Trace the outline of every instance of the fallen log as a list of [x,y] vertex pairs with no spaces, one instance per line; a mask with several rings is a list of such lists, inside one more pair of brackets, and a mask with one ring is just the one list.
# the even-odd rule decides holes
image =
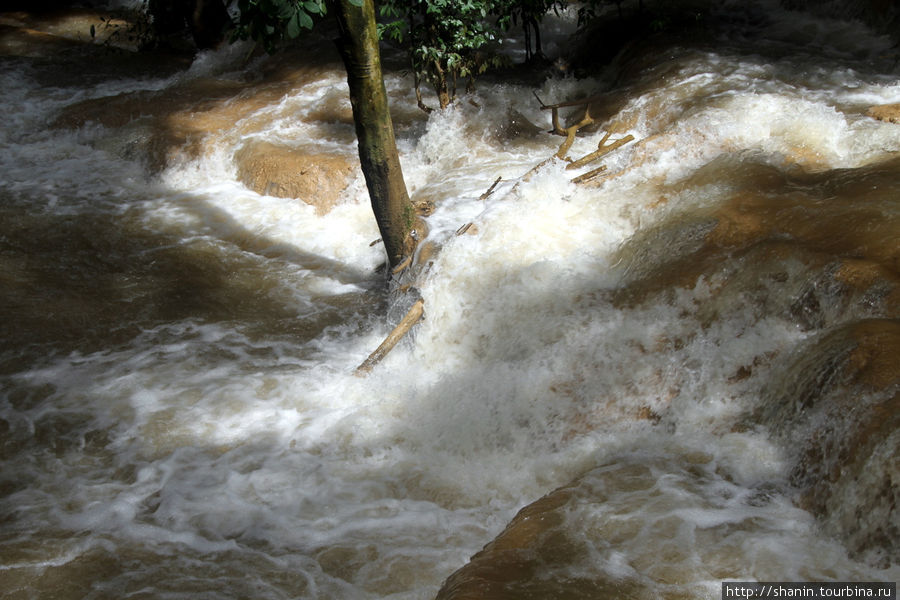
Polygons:
[[390,333],[374,352],[372,352],[366,360],[358,366],[354,373],[357,376],[361,376],[371,371],[373,367],[379,363],[396,345],[422,317],[424,313],[424,300],[419,299],[412,306],[400,322]]

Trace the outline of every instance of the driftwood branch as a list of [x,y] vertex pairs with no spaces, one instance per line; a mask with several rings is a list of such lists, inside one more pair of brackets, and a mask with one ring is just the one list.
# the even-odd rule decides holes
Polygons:
[[574,142],[577,131],[581,128],[594,123],[594,119],[586,112],[584,117],[577,123],[565,129],[564,132],[566,139],[561,145],[556,154],[557,157],[564,160],[568,151]]
[[[589,119],[589,105],[605,96],[603,94],[599,94],[587,97],[582,99],[552,104],[545,104],[535,92],[532,92],[538,101],[542,110],[550,110],[551,114],[552,130],[549,132],[557,135],[569,137],[568,128],[564,128],[560,125],[559,116],[559,109],[564,108],[582,106],[586,107],[585,117]],[[586,124],[594,123],[592,118],[592,120]],[[586,126],[583,124],[578,126],[581,127]]]
[[566,131],[560,126],[558,109],[560,108],[561,104],[548,105],[543,102],[535,91],[533,93],[540,105],[542,110],[551,110],[551,116],[552,128],[550,133],[566,136]]
[[413,305],[397,326],[393,329],[378,348],[373,352],[369,356],[355,371],[355,375],[360,376],[371,371],[373,367],[379,363],[396,345],[422,317],[424,313],[424,301],[420,298]]
[[533,177],[536,172],[546,165],[552,162],[556,158],[556,154],[542,161],[533,167],[521,177],[519,179],[512,188],[510,192],[515,192],[518,188],[521,183],[529,181]]
[[[513,186],[510,192],[515,192],[522,183],[530,180],[541,168],[557,159],[563,159],[573,142],[578,129],[595,121],[587,114],[581,121],[565,130],[566,140],[561,146],[557,153],[537,164],[519,178]],[[598,145],[598,149],[582,158],[569,163],[565,168],[570,169],[582,167],[608,154],[633,140],[634,136],[629,134],[607,145],[611,133],[605,133]],[[605,165],[571,179],[573,183],[580,184],[593,180],[607,169]],[[479,199],[484,200],[488,198],[503,178],[498,177],[486,192],[481,195]],[[456,236],[461,236],[470,231],[473,226],[472,221],[463,225],[455,232]],[[535,96],[541,104],[541,108],[552,108],[558,105],[544,105],[535,92]],[[585,101],[565,104],[578,105]]]
[[602,173],[607,169],[606,165],[603,165],[593,170],[583,174],[577,177],[573,178],[572,182],[576,184],[584,183],[592,180]]
[[521,177],[520,181],[529,181],[534,175],[537,171],[554,160],[555,156],[553,156],[542,161],[536,165],[527,172]]
[[567,165],[566,169],[573,169],[582,167],[600,158],[633,140],[634,136],[630,134],[608,145],[604,145],[610,137],[610,133],[606,133],[598,145],[597,150]]
[[392,269],[391,274],[395,276],[403,271],[411,265],[412,261],[412,255],[408,255],[396,266]]
[[502,177],[498,177],[493,183],[479,198],[479,200],[483,201],[487,199],[494,191],[497,185],[502,181]]
[[[591,104],[604,97],[604,93],[577,100],[551,104],[545,104],[535,92],[535,97],[538,101],[542,110],[551,110],[552,129],[550,133],[567,137],[565,141],[561,144],[556,154],[558,158],[566,160],[566,155],[574,142],[577,132],[582,128],[596,123],[596,119],[591,115]],[[598,150],[572,163],[566,167],[572,169],[582,167],[633,140],[633,136],[629,135],[607,146],[603,145],[608,141],[611,134],[607,133],[603,138],[598,146]],[[566,107],[576,107],[585,106],[585,112],[581,119],[575,124],[565,128],[561,126],[559,118],[559,109]]]

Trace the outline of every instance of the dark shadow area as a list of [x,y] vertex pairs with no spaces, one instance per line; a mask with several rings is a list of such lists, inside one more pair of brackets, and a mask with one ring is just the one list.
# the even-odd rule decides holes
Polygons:
[[[146,79],[170,76],[190,66],[194,52],[159,51],[155,52],[136,52],[129,48],[134,43],[114,36],[107,42],[100,41],[110,36],[110,32],[104,30],[104,18],[113,18],[114,13],[83,8],[60,8],[22,7],[18,9],[4,5],[0,11],[0,61],[15,60],[29,65],[31,77],[46,86],[82,88],[102,84],[111,79]],[[117,18],[109,30],[127,29],[126,21]],[[91,38],[91,26],[98,35],[96,41]]]
[[[383,305],[379,276],[261,238],[246,231],[215,207],[203,206],[206,219],[214,212],[217,231],[209,233],[212,240],[186,243],[176,235],[149,232],[142,225],[138,211],[118,217],[83,215],[23,214],[20,208],[0,208],[3,237],[0,249],[2,272],[0,335],[5,343],[1,372],[12,373],[49,354],[88,353],[121,345],[146,329],[181,320],[236,323],[255,336],[289,336],[301,344],[353,314],[375,314]],[[299,305],[286,290],[280,290],[276,272],[268,266],[274,261],[361,286],[369,292],[313,299],[315,304]]]
[[[846,23],[847,34],[839,41],[826,37],[811,24],[803,24],[809,12],[797,11],[798,24],[794,29],[778,30],[784,24],[755,4],[720,6],[707,0],[684,0],[676,2],[644,2],[643,12],[637,11],[637,2],[627,3],[623,13],[610,10],[578,29],[562,59],[566,66],[563,75],[552,65],[543,67],[519,63],[508,69],[489,72],[479,78],[482,83],[517,83],[539,87],[547,80],[562,77],[595,77],[601,82],[591,96],[590,112],[596,123],[579,131],[579,135],[594,132],[604,122],[612,129],[628,130],[628,124],[609,123],[631,100],[657,88],[659,83],[675,76],[693,56],[712,54],[725,58],[740,57],[742,62],[772,68],[773,80],[794,84],[816,91],[827,90],[833,73],[848,69],[861,79],[872,82],[895,76],[900,65],[900,44],[879,53],[854,42],[854,37],[865,33],[863,19]],[[583,107],[561,110],[562,119],[571,125],[584,115]],[[840,1],[826,8],[807,6],[811,13],[825,13],[829,10],[841,19]],[[545,104],[579,100],[584,96],[541,97]],[[793,74],[801,70],[808,72],[807,80],[798,82]],[[900,40],[900,32],[887,30],[894,42]],[[836,104],[836,109],[852,113],[857,109]],[[785,1],[795,9],[804,1]],[[896,8],[890,8],[890,15],[897,15]]]

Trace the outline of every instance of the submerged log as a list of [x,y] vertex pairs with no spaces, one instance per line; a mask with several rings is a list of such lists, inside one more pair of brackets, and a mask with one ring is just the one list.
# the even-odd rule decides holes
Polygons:
[[355,375],[360,376],[371,371],[373,367],[379,363],[396,345],[422,317],[424,313],[424,301],[420,298],[413,305],[397,326],[393,329],[378,348],[373,352],[369,356],[355,371]]

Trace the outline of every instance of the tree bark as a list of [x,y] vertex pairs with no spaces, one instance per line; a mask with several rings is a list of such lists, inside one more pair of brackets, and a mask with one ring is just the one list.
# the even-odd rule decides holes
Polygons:
[[[526,43],[526,62],[536,59],[539,60],[543,58],[542,44],[540,30],[540,25],[537,18],[533,15],[523,16],[523,27],[525,31]],[[534,44],[531,43],[531,32],[533,32]]]
[[388,256],[391,267],[396,267],[415,248],[415,241],[410,235],[417,216],[410,201],[403,177],[382,74],[373,0],[362,0],[362,6],[356,6],[348,0],[331,0],[330,9],[337,18],[340,34],[337,44],[346,68],[352,108],[358,141],[358,151],[373,210]]

